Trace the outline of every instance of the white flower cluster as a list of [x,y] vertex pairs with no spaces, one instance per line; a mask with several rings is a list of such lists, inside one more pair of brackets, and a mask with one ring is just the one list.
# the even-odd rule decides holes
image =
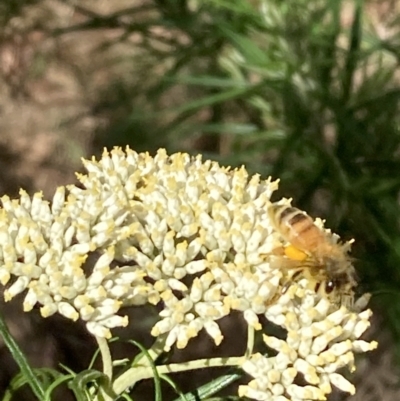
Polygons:
[[271,336],[264,335],[264,341],[266,345],[277,352],[276,356],[267,357],[257,353],[252,355],[244,364],[243,369],[254,378],[248,385],[240,386],[239,395],[259,400],[289,401],[312,400],[326,400],[326,395],[332,392],[332,384],[343,391],[354,394],[355,390],[354,386],[337,371],[346,366],[354,372],[354,352],[365,352],[376,348],[377,342],[370,343],[358,339],[369,326],[370,310],[366,310],[358,314],[349,312],[344,306],[337,309],[325,298],[319,299],[309,290],[301,286],[307,284],[301,282],[290,287],[289,291],[270,307],[266,315],[269,321],[274,323],[285,329],[287,333],[284,340]]
[[[261,182],[257,175],[250,179],[244,169],[232,171],[209,161],[203,163],[199,157],[193,158],[186,154],[168,155],[161,149],[154,158],[146,153],[138,154],[131,150],[114,149],[111,153],[105,152],[100,160],[83,161],[88,173],[78,177],[85,189],[74,186],[58,188],[51,204],[43,199],[39,192],[31,198],[22,190],[20,199],[11,201],[6,195],[1,198],[3,207],[0,211],[0,281],[4,286],[12,279],[4,294],[7,301],[25,290],[24,311],[30,311],[36,303],[42,304],[41,313],[45,317],[57,312],[73,320],[80,318],[87,322],[87,329],[97,336],[110,337],[109,328],[127,325],[127,318],[116,315],[123,305],[157,304],[161,299],[164,303],[161,319],[153,329],[153,336],[169,332],[167,347],[176,343],[181,348],[204,327],[218,344],[222,338],[216,320],[229,314],[232,309],[242,310],[250,324],[258,325],[257,314],[265,312],[267,301],[276,293],[281,273],[275,269],[272,273],[264,256],[272,247],[271,230],[265,211],[265,205],[278,184],[267,181]],[[188,275],[189,281],[182,280]]]
[[[30,198],[23,190],[19,200],[11,200],[5,196],[1,198],[3,207],[0,211],[0,282],[8,287],[4,293],[6,301],[25,291],[24,310],[29,312],[38,302],[43,317],[58,313],[74,320],[79,318],[87,322],[88,331],[99,337],[111,337],[110,328],[128,325],[127,317],[117,315],[122,306],[164,303],[159,319],[152,330],[152,336],[166,335],[166,350],[175,345],[181,349],[204,328],[218,345],[223,338],[217,321],[234,310],[241,311],[248,324],[257,330],[261,328],[258,316],[262,315],[288,330],[287,339],[278,341],[266,336],[266,342],[278,351],[277,357],[252,356],[244,368],[256,379],[241,391],[249,397],[269,400],[274,393],[292,397],[294,371],[301,372],[314,390],[306,386],[303,399],[314,399],[328,392],[329,381],[344,389],[333,368],[352,363],[352,351],[372,349],[375,344],[363,345],[357,339],[366,328],[369,313],[359,314],[340,309],[335,316],[328,301],[319,299],[315,293],[289,298],[290,290],[282,295],[282,271],[269,261],[268,255],[279,245],[279,238],[268,217],[267,208],[272,192],[277,189],[277,182],[263,181],[257,176],[249,177],[244,168],[234,170],[184,154],[167,155],[162,149],[155,156],[117,148],[110,152],[105,151],[100,160],[83,161],[88,174],[78,176],[83,188],[72,186],[58,188],[51,204],[43,200],[40,193]],[[270,372],[293,372],[281,374],[270,373],[261,381],[261,365]],[[280,393],[277,388],[290,382],[292,387]],[[317,346],[321,341],[327,342],[325,347]]]

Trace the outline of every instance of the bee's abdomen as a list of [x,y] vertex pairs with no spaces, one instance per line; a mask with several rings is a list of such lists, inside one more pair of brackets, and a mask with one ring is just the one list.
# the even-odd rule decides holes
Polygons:
[[310,251],[318,247],[322,239],[323,235],[321,231],[314,223],[313,219],[295,207],[284,205],[279,205],[273,204],[270,208],[270,217],[277,230],[290,242],[301,249],[307,248]]
[[296,229],[296,232],[300,235],[307,233],[310,229],[314,225],[312,219],[306,215],[298,209],[293,207],[288,207],[281,211],[280,217],[281,223],[285,224],[292,227]]

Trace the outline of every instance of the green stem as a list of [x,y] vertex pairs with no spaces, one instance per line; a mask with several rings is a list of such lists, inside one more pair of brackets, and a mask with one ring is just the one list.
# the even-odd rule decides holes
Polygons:
[[[231,357],[227,358],[217,358],[205,359],[187,362],[158,366],[156,367],[159,374],[172,373],[214,367],[239,366],[243,364],[245,357]],[[132,387],[136,383],[141,380],[153,377],[154,373],[152,367],[144,366],[136,366],[123,373],[120,377],[116,379],[113,385],[113,391],[118,395],[122,393],[127,389]]]
[[40,382],[37,378],[28,361],[9,331],[7,326],[2,316],[0,314],[0,333],[3,339],[5,344],[9,349],[11,354],[18,365],[22,373],[25,377],[34,394],[39,400],[43,400],[45,396],[45,392]]
[[105,338],[97,337],[96,336],[96,340],[99,346],[99,349],[101,354],[103,366],[103,373],[108,377],[109,377],[110,381],[112,380],[113,368],[113,362],[111,356],[110,351],[107,340]]
[[[98,344],[102,359],[103,367],[103,372],[109,379],[110,384],[112,380],[113,370],[113,362],[111,356],[110,349],[108,345],[108,341],[104,338],[96,337],[96,340]],[[106,392],[104,388],[101,388],[100,391],[101,399],[97,396],[95,400],[111,401],[115,398]]]
[[254,327],[253,327],[249,325],[248,326],[247,344],[245,356],[248,357],[250,357],[253,353],[254,346],[255,332]]
[[147,366],[151,366],[151,361],[154,361],[163,353],[167,336],[165,334],[157,337],[155,341],[151,347],[148,351],[147,355],[143,353],[140,355],[138,359],[135,359],[135,365]]

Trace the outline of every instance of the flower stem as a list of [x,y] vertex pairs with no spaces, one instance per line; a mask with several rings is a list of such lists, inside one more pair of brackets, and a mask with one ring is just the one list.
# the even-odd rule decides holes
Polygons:
[[96,340],[99,346],[99,349],[101,354],[103,365],[103,372],[108,378],[109,376],[110,382],[112,379],[113,369],[113,365],[110,351],[107,340],[105,338],[97,337],[96,335]]
[[[108,342],[105,338],[99,337],[96,336],[96,340],[99,346],[100,353],[102,358],[103,368],[103,372],[109,379],[109,383],[111,383],[113,372],[113,363]],[[98,396],[95,397],[95,400],[111,401],[115,398],[109,394],[104,388],[100,388],[100,397]]]
[[[245,357],[236,357],[222,358],[217,358],[205,359],[159,366],[156,367],[159,374],[172,373],[214,367],[241,366],[245,359]],[[113,391],[119,395],[139,381],[153,377],[154,373],[152,367],[144,366],[136,366],[123,373],[121,376],[116,379],[113,385]]]
[[167,336],[165,335],[161,335],[157,337],[155,341],[151,347],[148,351],[148,355],[144,354],[142,354],[139,358],[135,360],[135,365],[137,366],[139,365],[143,367],[144,366],[151,366],[151,360],[155,360],[161,355],[164,350],[166,340]]
[[249,357],[253,352],[254,345],[255,331],[253,326],[249,325],[248,326],[247,345],[246,350],[246,354],[245,352],[246,357]]

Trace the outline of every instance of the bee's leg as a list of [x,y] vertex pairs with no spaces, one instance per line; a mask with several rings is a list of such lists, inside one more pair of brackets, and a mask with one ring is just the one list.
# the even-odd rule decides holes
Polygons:
[[285,294],[288,290],[291,285],[303,276],[303,269],[298,269],[298,262],[296,261],[290,261],[288,262],[292,262],[293,266],[291,267],[288,266],[288,263],[285,263],[285,270],[289,271],[293,271],[294,268],[297,268],[298,270],[294,272],[294,273],[290,275],[286,274],[285,275],[282,279],[282,284],[281,282],[280,287],[272,298],[272,299],[268,301],[268,306],[275,304],[281,295]]
[[271,250],[270,255],[275,256],[285,256],[285,248],[284,246],[280,246]]
[[265,254],[266,257],[272,257],[273,264],[274,268],[280,269],[283,273],[283,276],[277,293],[268,301],[268,305],[275,304],[281,295],[286,293],[290,286],[303,275],[303,268],[301,268],[301,262],[308,258],[307,254],[292,245],[280,246],[273,249],[269,254]]
[[299,261],[304,261],[308,256],[306,253],[292,245],[282,246],[284,245],[273,248],[268,254],[268,255],[275,256],[280,256],[289,258],[290,260]]
[[[284,294],[293,283],[294,282],[296,282],[304,276],[304,274],[303,269],[301,269],[297,268],[299,269],[292,274],[286,276],[283,282],[282,287],[282,293]],[[298,267],[298,266],[299,265],[295,266]]]
[[297,261],[303,261],[307,259],[308,255],[304,252],[301,250],[297,248],[292,245],[287,245],[289,246],[284,247],[284,253],[289,259]]

